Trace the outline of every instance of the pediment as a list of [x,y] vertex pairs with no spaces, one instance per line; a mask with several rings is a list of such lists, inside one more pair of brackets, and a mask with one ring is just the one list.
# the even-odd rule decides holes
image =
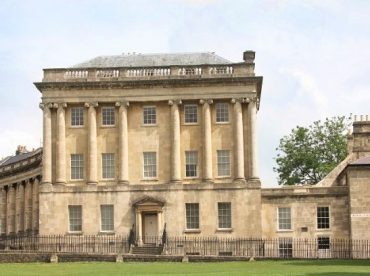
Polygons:
[[147,196],[143,197],[142,197],[134,201],[132,204],[134,207],[143,206],[161,206],[161,207],[165,205],[165,201],[161,199],[156,198]]

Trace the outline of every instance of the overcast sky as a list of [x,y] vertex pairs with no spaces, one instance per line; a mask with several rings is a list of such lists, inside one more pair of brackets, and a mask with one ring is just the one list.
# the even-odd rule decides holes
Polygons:
[[370,1],[363,0],[339,1],[322,0],[316,1],[230,1],[205,0],[117,1],[110,0],[16,1],[0,0],[0,125],[1,129],[0,144],[0,158],[14,153],[17,145],[26,145],[30,149],[39,147],[42,135],[42,114],[38,106],[41,96],[32,83],[42,79],[42,68],[55,67],[67,67],[100,55],[112,55],[127,52],[151,53],[209,51],[236,62],[242,61],[242,52],[248,49],[256,51],[256,74],[264,77],[260,110],[258,116],[258,132],[260,174],[264,188],[276,186],[277,181],[273,169],[279,139],[297,125],[308,125],[312,122],[330,116],[356,114],[369,114],[370,92]]

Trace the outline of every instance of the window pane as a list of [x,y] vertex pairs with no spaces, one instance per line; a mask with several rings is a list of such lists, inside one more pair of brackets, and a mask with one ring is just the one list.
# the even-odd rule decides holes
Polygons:
[[196,151],[187,151],[185,152],[186,156],[186,177],[196,177],[197,175],[198,156],[198,152]]
[[197,203],[186,203],[186,228],[189,229],[199,229],[199,204]]
[[317,207],[317,228],[320,229],[329,229],[330,227],[330,220],[329,207]]
[[198,116],[197,112],[198,110],[198,106],[196,105],[184,105],[184,111],[185,123],[197,123]]
[[318,249],[330,249],[330,238],[328,237],[318,237]]
[[157,176],[156,159],[156,152],[145,152],[143,153],[144,165],[144,177],[146,178],[155,177]]
[[292,254],[293,248],[292,243],[292,239],[290,238],[283,238],[279,239],[279,257],[282,258],[292,258]]
[[218,150],[217,153],[217,160],[218,176],[230,176],[230,151],[228,150]]
[[81,154],[71,154],[71,179],[83,179],[84,177],[84,164],[83,155]]
[[102,110],[102,125],[105,126],[110,126],[115,125],[115,112],[114,107],[103,107]]
[[82,207],[79,205],[70,205],[69,207],[68,205],[69,213],[69,231],[82,231]]
[[291,230],[291,209],[289,208],[278,208],[278,220],[279,230]]
[[114,209],[113,205],[101,205],[101,230],[104,231],[113,231],[114,229]]
[[102,156],[102,170],[103,178],[105,179],[114,178],[115,176],[115,157],[114,153],[103,153]]
[[156,124],[156,108],[151,106],[149,108],[148,106],[143,108],[144,124],[145,125]]
[[229,202],[219,202],[218,205],[218,221],[219,223],[218,228],[231,228],[231,203]]
[[74,126],[83,126],[84,124],[84,118],[83,116],[84,112],[84,108],[82,107],[72,107],[71,110],[71,125]]
[[216,122],[228,122],[229,120],[229,107],[228,103],[216,103]]

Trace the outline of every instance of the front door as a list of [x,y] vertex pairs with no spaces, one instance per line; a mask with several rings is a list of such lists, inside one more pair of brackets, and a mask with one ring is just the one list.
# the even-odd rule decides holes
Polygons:
[[157,215],[158,214],[144,214],[144,221],[143,228],[144,232],[144,243],[156,243],[156,239],[158,234]]

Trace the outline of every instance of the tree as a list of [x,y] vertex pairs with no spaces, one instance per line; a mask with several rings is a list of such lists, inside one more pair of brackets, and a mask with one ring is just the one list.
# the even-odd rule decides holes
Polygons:
[[347,145],[347,131],[350,125],[349,120],[343,116],[337,116],[339,117],[327,118],[324,122],[316,121],[307,128],[299,126],[293,129],[289,135],[283,137],[280,141],[279,145],[276,149],[278,152],[276,159],[277,167],[274,167],[274,171],[278,173],[278,180],[279,184],[287,185],[302,184],[316,184],[347,156],[346,143]]

